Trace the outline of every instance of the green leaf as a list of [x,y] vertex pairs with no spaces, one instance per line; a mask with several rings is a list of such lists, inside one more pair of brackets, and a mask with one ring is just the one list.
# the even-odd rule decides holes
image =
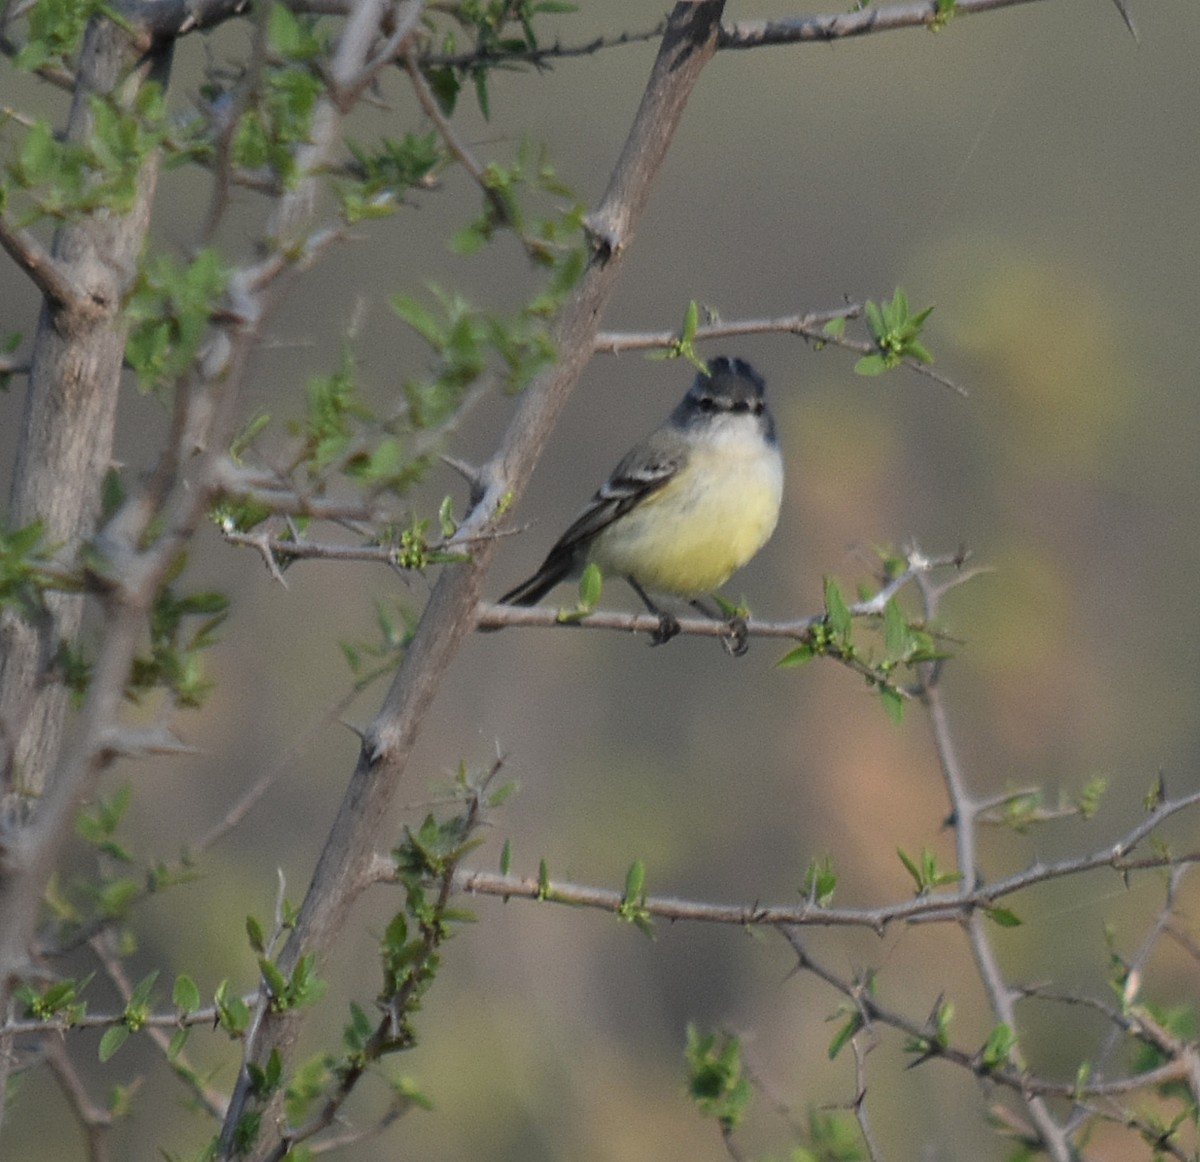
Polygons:
[[1010,1026],[1002,1022],[994,1027],[988,1037],[981,1054],[981,1061],[984,1069],[994,1069],[1005,1064],[1016,1043],[1016,1035]]
[[815,859],[810,862],[805,873],[801,889],[803,896],[820,907],[828,907],[832,900],[837,883],[837,878],[830,856],[825,856],[820,859]]
[[270,10],[268,20],[268,44],[281,55],[295,58],[300,52],[307,41],[299,19],[289,8],[282,4],[273,4]]
[[739,1040],[731,1034],[700,1034],[695,1026],[688,1025],[685,1055],[689,1071],[689,1093],[702,1114],[716,1118],[725,1134],[732,1132],[742,1120],[748,1107],[751,1093],[748,1079],[743,1075]]
[[637,860],[630,865],[626,876],[624,897],[625,901],[636,901],[644,898],[645,868],[642,861]]
[[879,376],[889,369],[882,355],[878,354],[870,354],[860,358],[854,365],[854,372],[859,375],[869,377]]
[[865,313],[870,333],[877,342],[886,334],[887,328],[882,311],[875,302],[868,300],[865,305]]
[[897,847],[897,854],[903,865],[913,879],[916,888],[919,893],[924,887],[921,871],[909,855],[901,849]]
[[264,957],[258,957],[258,969],[262,974],[273,999],[280,1001],[285,999],[288,991],[288,978],[281,973],[280,968],[274,961]]
[[1103,796],[1107,789],[1107,780],[1102,777],[1095,777],[1088,782],[1080,793],[1077,801],[1081,816],[1086,819],[1091,819],[1099,808]]
[[1022,922],[1018,916],[1011,910],[1000,907],[986,908],[986,915],[1000,927],[1009,928],[1020,926]]
[[830,1060],[835,1059],[841,1051],[864,1026],[864,1019],[859,1011],[855,1010],[850,1015],[848,1019],[838,1030],[831,1041],[827,1051]]
[[893,686],[882,682],[878,687],[883,706],[893,724],[899,726],[903,720],[905,705],[905,699],[900,691]]
[[132,1011],[144,1010],[148,1005],[153,988],[159,975],[159,970],[154,970],[145,976],[135,987],[126,1008],[127,1015]]
[[695,299],[689,301],[685,314],[682,332],[683,343],[690,344],[694,339],[697,331],[699,320],[699,307]]
[[190,1027],[179,1027],[173,1034],[170,1040],[167,1053],[168,1060],[174,1062],[185,1047],[190,1035],[191,1031]]
[[816,656],[816,651],[811,643],[803,643],[790,651],[777,661],[776,666],[780,668],[795,668],[809,661]]
[[442,325],[426,307],[414,297],[405,295],[396,295],[391,301],[393,308],[400,318],[416,331],[432,346],[439,349],[446,341],[446,335]]
[[908,652],[910,637],[908,625],[903,612],[894,598],[886,604],[884,619],[885,648],[889,657],[900,659]]
[[183,973],[176,978],[173,988],[173,1003],[177,1009],[183,1013],[189,1013],[199,1008],[201,1002],[201,998],[199,990],[192,978]]
[[425,69],[425,77],[433,92],[443,113],[448,116],[452,115],[461,89],[461,83],[456,73],[451,68],[445,67]]
[[103,1063],[107,1063],[121,1047],[129,1037],[130,1031],[126,1025],[122,1024],[111,1027],[105,1031],[101,1039],[99,1049],[99,1060]]
[[451,236],[449,245],[452,252],[464,257],[469,256],[479,251],[488,243],[490,232],[484,229],[480,222],[473,222],[455,232]]
[[825,608],[828,624],[833,633],[844,641],[850,636],[852,621],[851,612],[836,581],[830,577],[826,577],[824,587]]
[[265,953],[266,945],[264,933],[260,923],[253,915],[247,915],[245,922],[245,929],[249,938],[251,949],[260,955]]
[[579,602],[580,608],[588,611],[592,610],[600,599],[603,583],[602,573],[595,563],[589,563],[582,572],[579,582]]
[[222,981],[217,988],[214,998],[220,1025],[232,1036],[241,1036],[249,1025],[250,1010],[242,998],[232,991],[228,981]]
[[23,186],[39,185],[54,179],[59,163],[59,149],[49,122],[36,121],[25,135],[18,152],[14,176],[18,183]]

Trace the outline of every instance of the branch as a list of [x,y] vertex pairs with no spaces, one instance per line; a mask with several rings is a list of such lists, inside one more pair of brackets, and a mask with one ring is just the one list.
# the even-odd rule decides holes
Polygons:
[[[151,1023],[145,1031],[171,1069],[187,1087],[196,1103],[211,1117],[218,1118],[224,1113],[225,1099],[223,1092],[206,1085],[199,1071],[190,1064],[181,1047],[172,1052],[173,1029],[168,1032],[168,1027],[157,1023]],[[98,935],[89,941],[89,946],[124,1002],[129,1003],[134,993],[134,987],[125,972],[124,966],[119,957],[112,954],[105,935]],[[174,1029],[179,1028],[179,1020],[174,1021]]]
[[660,21],[654,28],[638,32],[625,32],[612,37],[597,37],[589,41],[573,45],[564,45],[560,42],[550,45],[504,53],[493,49],[475,50],[453,54],[426,53],[419,56],[419,63],[424,67],[446,67],[464,69],[492,64],[525,63],[540,67],[554,60],[588,56],[607,49],[660,39],[665,29],[665,23]]
[[[1155,1068],[1110,1081],[1079,1085],[1077,1081],[1061,1082],[1040,1077],[1012,1065],[989,1066],[984,1063],[982,1055],[939,1041],[929,1019],[919,1022],[886,1007],[876,999],[860,978],[846,980],[811,956],[797,931],[785,929],[784,934],[797,957],[797,967],[823,981],[853,1004],[867,1027],[876,1022],[900,1031],[924,1046],[923,1054],[914,1064],[933,1059],[946,1060],[965,1069],[978,1079],[1003,1086],[1026,1100],[1041,1103],[1047,1098],[1113,1097],[1138,1093],[1169,1081],[1178,1081],[1187,1069],[1184,1063],[1172,1061]],[[1079,1156],[1071,1153],[1072,1162]]]
[[[811,42],[826,42],[904,28],[939,27],[945,23],[948,15],[939,9],[937,0],[918,0],[914,3],[865,6],[846,13],[722,24],[718,47],[722,50],[739,50]],[[1029,3],[1033,0],[955,0],[951,15],[969,15]]]
[[[976,861],[977,831],[982,805],[969,791],[949,726],[949,719],[940,688],[940,663],[934,662],[920,667],[923,680],[922,694],[926,705],[954,822],[957,861],[962,884],[969,888],[977,884],[980,874]],[[1019,994],[1005,981],[983,914],[974,910],[965,922],[969,944],[989,1003],[996,1018],[1013,1032],[1014,1040],[1010,1053],[1014,1065],[1023,1072],[1025,1067],[1017,1033],[1016,1002]],[[1074,1154],[1069,1142],[1069,1130],[1056,1119],[1041,1097],[1032,1093],[1023,1093],[1023,1099],[1042,1146],[1058,1162],[1070,1162]],[[936,616],[940,592],[929,585],[925,575],[918,575],[917,582],[924,596],[926,619],[932,621]]]
[[[477,628],[486,631],[508,626],[597,628],[655,635],[661,625],[657,616],[648,613],[587,612],[538,606],[531,607],[481,603],[477,609]],[[982,570],[963,570],[968,555],[963,549],[951,555],[927,557],[914,547],[907,550],[908,567],[885,582],[876,593],[851,605],[852,616],[874,618],[884,615],[889,603],[900,590],[919,576],[926,577],[934,570],[953,568],[956,576],[935,591],[944,592],[968,580]],[[768,638],[803,640],[828,616],[823,612],[784,622],[763,622],[743,617],[737,633]],[[728,638],[732,628],[728,620],[705,617],[677,619],[680,633],[686,635]],[[831,650],[823,654],[843,664],[872,681],[880,681],[881,674],[856,656],[846,657]]]
[[530,258],[536,260],[545,250],[545,244],[527,236],[514,216],[510,207],[498,190],[488,181],[485,169],[474,157],[441,110],[436,97],[428,85],[414,51],[410,43],[404,55],[404,63],[419,103],[426,116],[431,120],[451,153],[459,162],[479,187],[497,219],[511,230]]
[[[712,322],[697,328],[692,340],[697,342],[753,334],[784,333],[796,334],[821,345],[832,345],[864,355],[877,353],[878,347],[869,341],[852,339],[825,331],[827,324],[838,319],[858,319],[862,313],[862,304],[853,303],[839,309],[771,319],[746,320],[728,323]],[[598,353],[616,353],[628,350],[661,349],[678,348],[685,338],[681,332],[660,331],[635,333],[603,332],[596,336],[595,349]],[[906,356],[902,361],[905,367],[936,382],[964,398],[969,394],[962,386],[934,371],[925,362]]]
[[[558,317],[554,338],[559,360],[538,375],[523,394],[496,453],[480,475],[487,483],[485,494],[459,532],[466,539],[492,530],[497,514],[522,494],[558,416],[589,359],[599,320],[611,297],[628,248],[689,97],[715,47],[722,0],[676,4],[633,125],[597,213],[609,244],[595,252]],[[443,570],[379,714],[365,733],[361,753],[279,966],[286,975],[305,953],[326,954],[362,885],[363,870],[369,866],[425,718],[446,671],[475,622],[475,612],[496,541],[485,538],[469,561]],[[257,1060],[264,1063],[273,1051],[287,1052],[298,1033],[300,1017],[295,1013],[272,1017],[255,1048]],[[273,1105],[263,1112],[264,1133],[251,1154],[255,1158],[276,1156],[280,1142]],[[225,1125],[235,1124],[245,1111],[250,1089],[239,1082]]]
[[46,298],[69,314],[84,318],[101,317],[109,309],[95,303],[77,284],[66,267],[57,260],[34,235],[25,230],[14,227],[0,214],[0,245],[27,274]]
[[44,1042],[45,1059],[79,1124],[87,1141],[88,1156],[94,1162],[107,1162],[111,1155],[109,1148],[109,1135],[114,1119],[110,1112],[94,1102],[68,1053],[64,1040],[49,1036]]
[[[686,921],[750,927],[865,927],[881,935],[895,922],[960,922],[974,914],[993,909],[1009,896],[1038,884],[1106,868],[1125,874],[1132,871],[1171,868],[1200,863],[1200,849],[1178,855],[1158,854],[1134,860],[1116,856],[1107,848],[1089,855],[1052,864],[1035,864],[1016,875],[966,894],[928,894],[871,908],[834,908],[807,901],[788,905],[716,903],[663,896],[648,896],[638,904],[649,916],[673,922]],[[456,882],[459,890],[473,894],[566,904],[620,914],[627,901],[620,891],[565,881],[549,880],[465,869]],[[366,882],[391,882],[393,875],[379,856],[365,875]],[[1200,793],[1191,802],[1200,801]]]
[[[852,303],[840,308],[776,318],[755,319],[729,322],[715,321],[697,327],[694,337],[695,342],[745,335],[773,333],[790,333],[825,342],[834,342],[833,337],[823,333],[823,328],[834,319],[856,319],[862,315],[862,304]],[[617,353],[621,351],[669,348],[678,345],[684,336],[678,331],[658,331],[654,332],[600,332],[595,336],[594,349],[597,353]]]
[[882,1155],[878,1147],[866,1110],[867,1083],[866,1078],[866,1055],[875,1048],[876,1041],[863,1045],[863,1037],[861,1033],[851,1038],[851,1046],[855,1063],[855,1096],[853,1104],[853,1111],[867,1151],[868,1162],[882,1162]]
[[[34,346],[8,517],[17,526],[41,518],[48,539],[61,545],[63,559],[71,559],[94,534],[101,482],[111,463],[117,399],[126,337],[126,321],[118,310],[148,231],[157,167],[156,153],[143,158],[133,179],[131,204],[121,214],[105,209],[62,226],[55,241],[55,258],[87,283],[87,298],[106,305],[101,317],[85,328],[57,327],[53,310],[43,312]],[[102,648],[77,732],[64,732],[69,694],[61,682],[49,680],[48,663],[63,641],[73,643],[83,619],[83,594],[54,594],[46,600],[54,615],[37,627],[15,620],[0,627],[0,717],[8,732],[0,751],[0,780],[6,784],[20,770],[21,790],[39,799],[31,822],[6,838],[0,888],[0,997],[29,963],[29,947],[45,887],[70,831],[75,809],[106,762],[101,739],[117,720],[127,677],[144,624],[142,610],[107,608],[109,639]],[[89,21],[80,53],[79,80],[66,131],[71,141],[86,140],[93,132],[92,97],[120,91],[129,100],[146,80],[167,85],[170,54],[137,52],[124,29],[98,14]]]

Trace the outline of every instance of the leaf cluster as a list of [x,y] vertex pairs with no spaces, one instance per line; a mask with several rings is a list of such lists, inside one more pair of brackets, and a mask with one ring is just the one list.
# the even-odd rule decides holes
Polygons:
[[50,560],[53,549],[46,541],[42,522],[34,521],[11,531],[0,522],[0,611],[10,610],[27,621],[35,621],[45,613],[44,595],[47,591],[64,587],[63,575]]
[[126,347],[126,358],[144,390],[166,390],[191,368],[227,286],[228,276],[216,251],[205,248],[185,263],[165,254],[154,257],[143,265],[128,301],[126,311],[130,326]]
[[170,693],[176,705],[188,708],[198,708],[213,686],[203,673],[202,654],[216,643],[216,631],[227,616],[229,601],[226,595],[212,590],[180,595],[172,584],[184,567],[187,559],[181,554],[155,600],[149,616],[149,650],[135,657],[126,690],[127,697],[135,703],[151,691],[162,689]]
[[[860,613],[851,608],[835,578],[827,578],[825,584],[825,612],[800,636],[800,643],[776,663],[783,668],[792,668],[819,657],[831,658],[859,674],[878,692],[889,715],[895,722],[900,722],[908,692],[896,683],[898,674],[903,670],[914,671],[920,665],[943,658],[945,654],[938,648],[935,636],[920,620],[907,616],[895,596],[886,602],[882,616],[872,611]],[[858,634],[858,623],[864,619],[876,632],[876,641],[864,645]]]
[[693,1025],[688,1025],[686,1036],[685,1059],[687,1063],[689,1094],[702,1115],[715,1118],[725,1135],[735,1130],[745,1115],[751,1096],[750,1083],[743,1070],[740,1041],[732,1034],[713,1032],[702,1033]]
[[872,376],[881,374],[898,366],[906,357],[922,363],[932,362],[932,356],[920,340],[922,328],[933,308],[929,307],[911,315],[905,291],[897,287],[892,299],[877,304],[869,300],[864,307],[869,331],[876,350],[858,361],[855,367],[857,374]]
[[[443,66],[426,69],[426,76],[444,112],[453,113],[464,82],[473,87],[481,111],[485,118],[490,118],[491,108],[489,77],[496,64],[490,57],[537,50],[539,43],[534,23],[539,16],[576,11],[576,5],[558,0],[459,0],[442,7],[453,24],[431,32],[443,55],[452,56],[462,51],[472,57],[471,63],[460,67]],[[508,62],[505,68],[517,67]]]
[[169,131],[162,89],[150,82],[139,90],[130,108],[121,107],[114,99],[93,94],[87,98],[91,117],[91,129],[84,141],[62,140],[44,119],[35,120],[25,132],[5,170],[5,181],[0,184],[0,210],[13,214],[14,226],[24,227],[44,218],[66,220],[104,210],[123,213],[131,207],[137,192],[139,175],[146,160],[161,147]]

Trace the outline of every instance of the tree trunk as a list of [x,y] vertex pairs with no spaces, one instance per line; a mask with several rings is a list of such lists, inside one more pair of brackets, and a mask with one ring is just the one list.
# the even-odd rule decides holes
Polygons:
[[[70,564],[95,531],[101,483],[111,462],[116,410],[127,328],[121,302],[134,277],[146,237],[157,176],[157,156],[143,163],[134,204],[124,215],[102,210],[61,228],[54,239],[53,256],[79,296],[75,303],[44,302],[38,321],[10,499],[9,525],[16,528],[40,519],[47,542]],[[54,667],[61,643],[76,644],[83,611],[83,596],[58,593],[47,596],[47,614],[36,626],[9,614],[0,625],[0,787],[6,809],[0,822],[17,823],[47,785],[61,749],[68,694]],[[165,85],[170,63],[170,48],[144,53],[115,22],[96,16],[87,29],[67,132],[68,139],[83,142],[94,129],[89,97],[103,94],[128,103],[148,78]]]

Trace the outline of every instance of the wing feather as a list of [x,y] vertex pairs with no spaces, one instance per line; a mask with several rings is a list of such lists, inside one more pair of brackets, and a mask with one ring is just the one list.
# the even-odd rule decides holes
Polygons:
[[501,603],[528,605],[535,603],[551,589],[582,566],[590,543],[597,535],[648,496],[665,486],[680,469],[679,457],[663,457],[647,460],[643,449],[639,448],[627,455],[551,549],[543,563],[534,575],[501,597]]

